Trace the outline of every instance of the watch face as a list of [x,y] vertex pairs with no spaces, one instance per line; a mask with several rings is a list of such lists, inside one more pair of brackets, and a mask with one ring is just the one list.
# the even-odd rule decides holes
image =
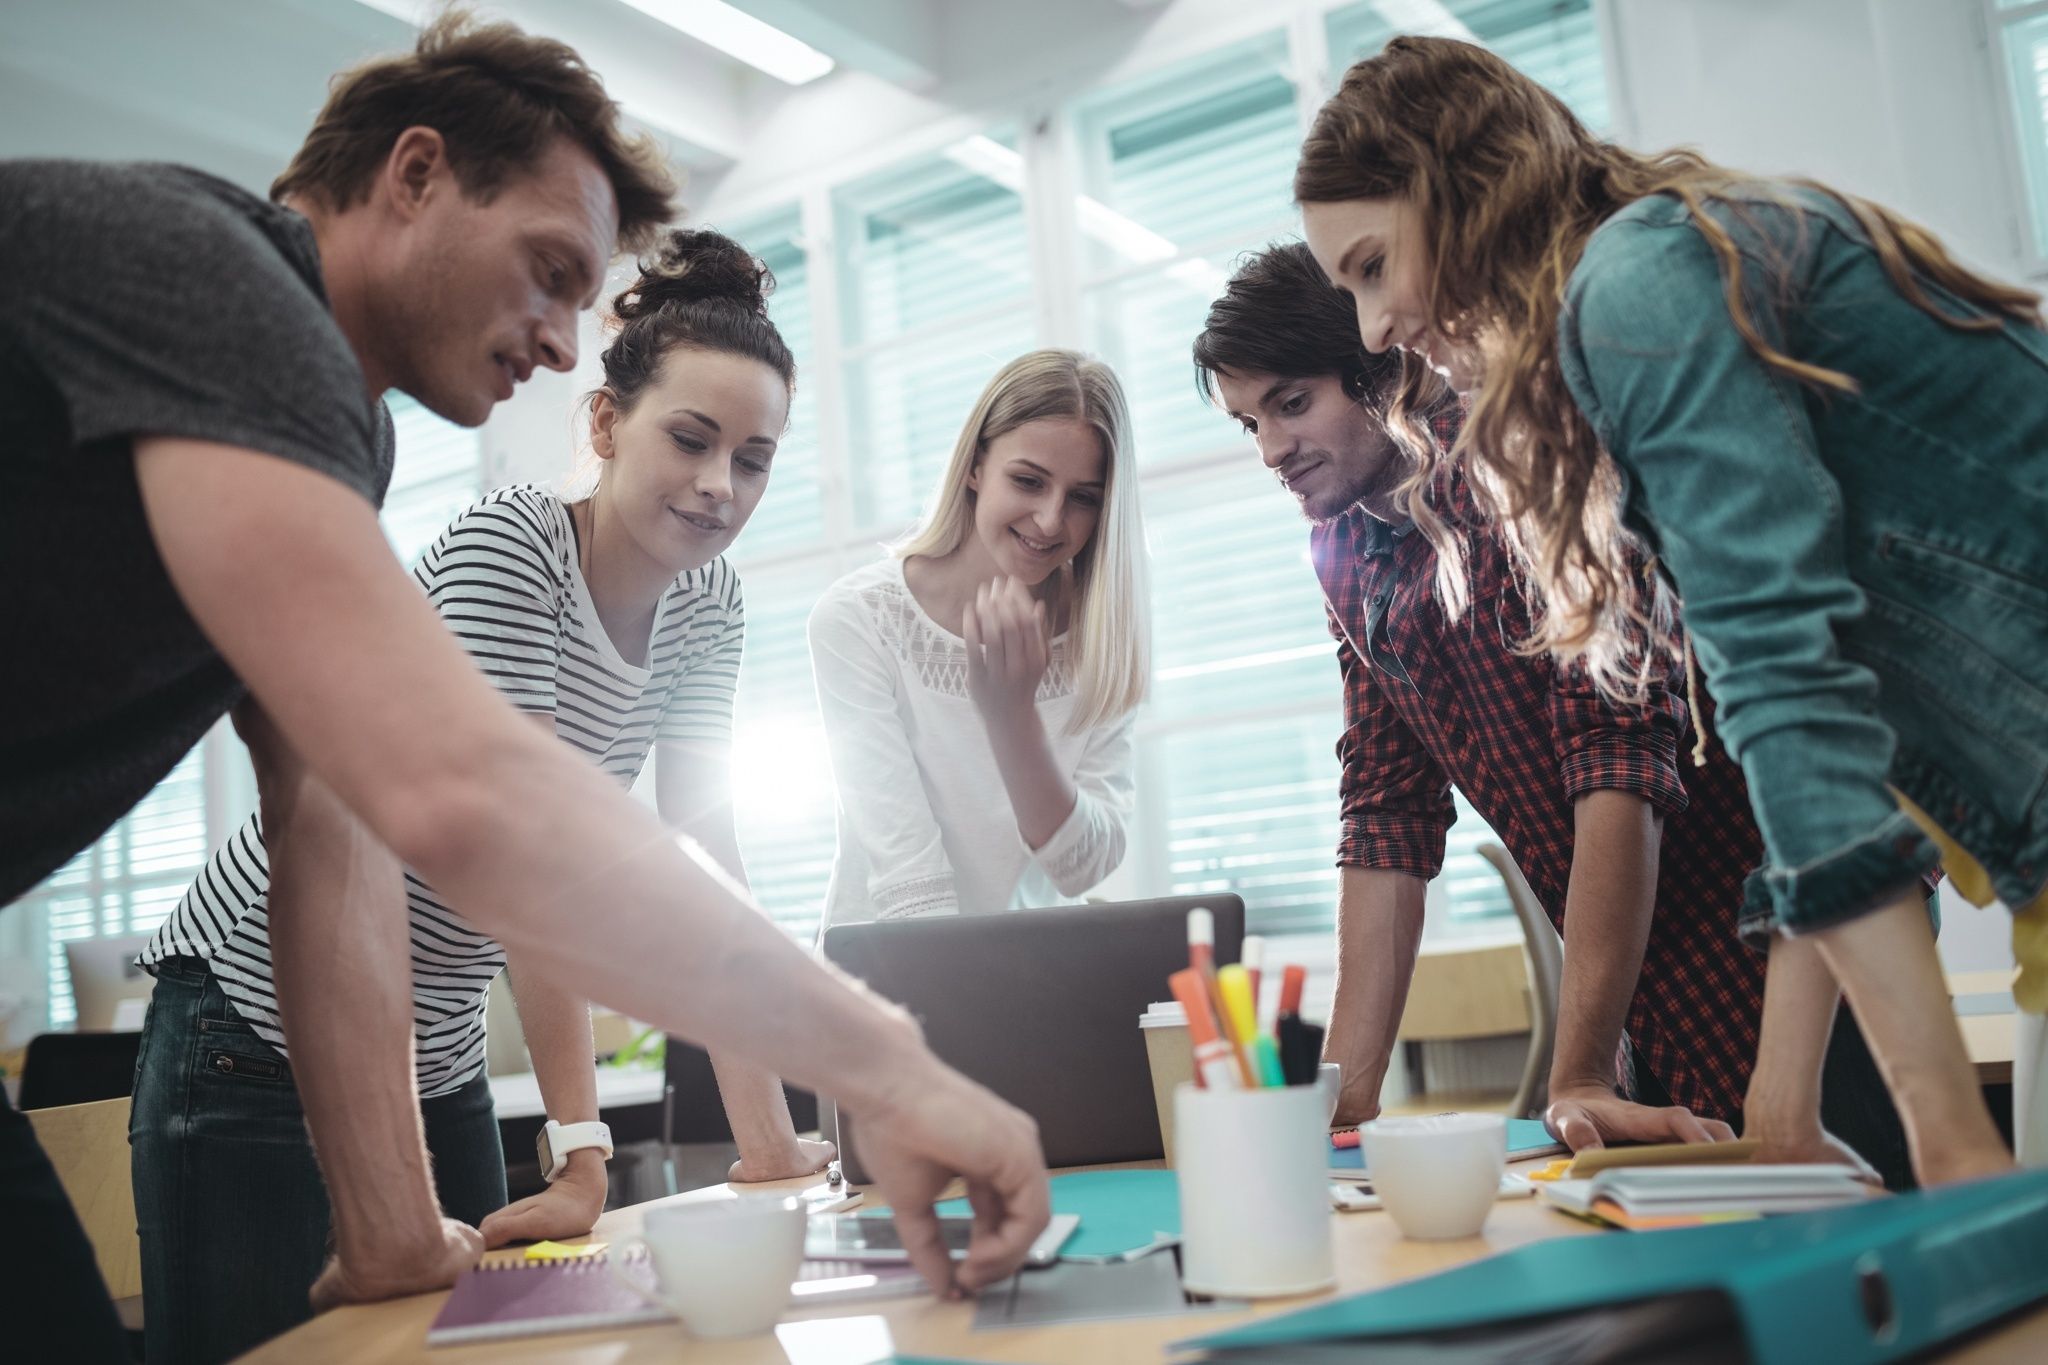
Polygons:
[[537,1134],[536,1143],[538,1159],[541,1171],[544,1176],[553,1169],[554,1162],[550,1144],[550,1136],[548,1130],[545,1126]]

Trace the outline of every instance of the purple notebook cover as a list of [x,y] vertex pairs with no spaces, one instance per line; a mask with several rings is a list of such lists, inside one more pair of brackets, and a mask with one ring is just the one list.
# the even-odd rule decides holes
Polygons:
[[[668,1312],[651,1306],[616,1281],[610,1271],[607,1254],[578,1260],[550,1262],[520,1262],[475,1268],[463,1273],[426,1336],[429,1347],[500,1338],[673,1321]],[[643,1253],[629,1257],[629,1273],[651,1289],[654,1277]]]

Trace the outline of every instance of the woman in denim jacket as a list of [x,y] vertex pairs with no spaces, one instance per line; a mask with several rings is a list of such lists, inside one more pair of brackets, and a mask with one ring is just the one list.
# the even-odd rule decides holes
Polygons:
[[1311,248],[1335,284],[1353,294],[1367,347],[1418,350],[1472,397],[1472,415],[1455,450],[1521,546],[1547,609],[1532,643],[1587,662],[1617,695],[1629,693],[1660,604],[1623,570],[1629,543],[1644,542],[1684,601],[1691,649],[1718,703],[1718,736],[1744,767],[1769,861],[1752,879],[1741,929],[1770,943],[1762,1048],[1745,1106],[1746,1127],[1779,1159],[1826,1158],[1834,1147],[1817,1120],[1818,1065],[1841,985],[1869,1036],[1908,1128],[1919,1178],[1930,1184],[2007,1169],[2011,1162],[1980,1097],[1944,987],[1917,879],[1941,862],[1967,898],[2013,906],[2022,1040],[2016,1091],[2023,1158],[2048,1159],[2040,1048],[2048,987],[2048,345],[2035,296],[1965,271],[1930,234],[1882,209],[1812,184],[1751,180],[1682,152],[1647,158],[1593,138],[1555,98],[1486,50],[1444,39],[1402,38],[1352,68],[1305,142],[1295,181]]

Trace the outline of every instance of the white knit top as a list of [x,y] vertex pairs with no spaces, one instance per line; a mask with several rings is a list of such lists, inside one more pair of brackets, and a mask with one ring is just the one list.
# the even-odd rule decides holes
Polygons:
[[1076,695],[1065,636],[1058,637],[1035,703],[1058,764],[1077,789],[1075,809],[1043,847],[1033,852],[1024,842],[981,717],[966,690],[966,643],[928,617],[905,583],[902,560],[891,556],[841,578],[826,590],[809,619],[810,648],[836,783],[838,843],[823,924],[930,915],[988,913],[1074,901],[1116,868],[1124,856],[1134,793],[1131,715],[1075,736],[1066,730]]

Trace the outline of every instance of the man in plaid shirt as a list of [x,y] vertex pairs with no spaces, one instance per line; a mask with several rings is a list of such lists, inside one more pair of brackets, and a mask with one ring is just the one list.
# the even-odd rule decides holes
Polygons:
[[[1193,348],[1203,388],[1253,435],[1263,459],[1303,507],[1345,685],[1337,993],[1325,1055],[1344,1069],[1340,1122],[1373,1118],[1421,938],[1425,884],[1441,870],[1456,786],[1500,837],[1567,944],[1546,1120],[1575,1151],[1613,1141],[1726,1140],[1741,1112],[1759,1039],[1766,958],[1739,945],[1734,928],[1746,875],[1763,857],[1741,773],[1719,748],[1681,777],[1678,755],[1693,746],[1682,664],[1665,667],[1636,708],[1609,703],[1579,671],[1517,650],[1532,626],[1509,546],[1476,512],[1469,489],[1455,476],[1431,491],[1429,507],[1460,536],[1465,562],[1452,571],[1470,603],[1455,620],[1439,600],[1439,555],[1396,506],[1392,494],[1413,467],[1379,418],[1404,379],[1402,360],[1363,351],[1348,298],[1329,286],[1304,246],[1274,247],[1241,266]],[[1823,1103],[1826,1126],[1897,1181],[1907,1172],[1905,1144],[1878,1074],[1844,1009],[1829,1056]],[[1448,446],[1464,417],[1456,397],[1430,377],[1416,381],[1433,438]],[[1840,1154],[1828,1133],[1814,1132],[1776,1155],[1786,1160]],[[1624,1027],[1633,1044],[1631,1064],[1619,1060]]]

